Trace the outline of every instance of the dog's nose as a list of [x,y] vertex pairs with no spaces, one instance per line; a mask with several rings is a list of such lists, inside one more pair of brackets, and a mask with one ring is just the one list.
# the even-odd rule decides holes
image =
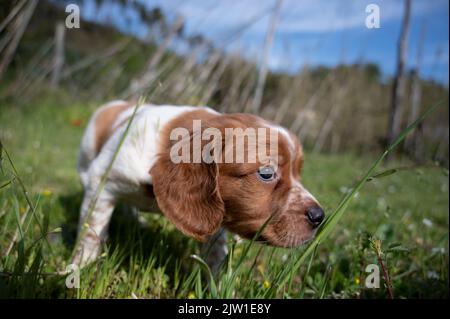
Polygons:
[[308,220],[314,228],[318,227],[324,219],[325,215],[323,210],[319,207],[315,206],[316,207],[312,207],[307,210],[307,214]]

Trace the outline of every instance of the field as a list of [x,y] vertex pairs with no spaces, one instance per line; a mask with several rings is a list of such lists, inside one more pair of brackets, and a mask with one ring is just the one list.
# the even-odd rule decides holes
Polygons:
[[[90,115],[97,105],[80,104],[63,96],[43,94],[27,106],[0,105],[0,139],[4,149],[1,155],[0,180],[0,297],[77,298],[195,298],[226,297],[249,298],[271,297],[284,298],[388,298],[386,282],[381,272],[380,289],[365,288],[366,266],[370,264],[380,265],[374,243],[381,242],[381,260],[389,275],[395,298],[448,298],[448,230],[449,188],[448,170],[433,163],[416,166],[406,160],[398,161],[378,170],[397,168],[395,173],[370,180],[356,196],[331,234],[317,249],[314,255],[296,269],[292,265],[304,248],[289,250],[254,244],[229,237],[230,256],[227,264],[208,286],[208,271],[189,255],[199,254],[199,245],[181,234],[163,216],[140,213],[148,222],[144,228],[120,209],[116,209],[110,229],[110,236],[101,259],[95,264],[81,270],[81,289],[68,289],[65,284],[66,276],[56,273],[66,268],[75,240],[77,219],[82,193],[75,167],[78,147],[83,129]],[[309,152],[306,153],[303,182],[320,201],[328,214],[335,209],[342,197],[363,176],[378,155],[376,152],[335,154]],[[284,284],[279,285],[279,273],[286,268]]]

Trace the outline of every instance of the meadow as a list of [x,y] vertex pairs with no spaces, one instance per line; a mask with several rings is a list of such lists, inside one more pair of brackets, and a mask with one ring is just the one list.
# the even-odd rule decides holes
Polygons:
[[[190,255],[200,255],[198,244],[180,233],[161,215],[140,213],[147,222],[144,226],[129,217],[122,208],[116,209],[110,228],[110,237],[104,248],[105,252],[97,262],[80,271],[80,289],[66,288],[66,276],[60,273],[66,269],[75,240],[78,212],[82,197],[82,189],[75,169],[78,148],[84,126],[98,103],[78,102],[54,92],[36,97],[27,105],[17,107],[13,101],[3,103],[0,107],[0,194],[0,297],[65,298],[211,298],[216,297],[263,298],[389,298],[387,286],[391,284],[394,298],[448,298],[449,184],[448,169],[432,162],[418,165],[406,159],[396,160],[377,170],[387,172],[367,182],[351,201],[344,214],[330,234],[297,269],[294,265],[306,248],[290,249],[274,248],[229,237],[229,257],[221,271],[211,280],[208,270]],[[340,201],[365,174],[378,155],[379,150],[341,153],[313,152],[307,149],[302,180],[322,204],[327,214],[336,208]],[[388,283],[381,274],[380,289],[365,288],[366,268],[371,263],[386,269],[389,277]]]

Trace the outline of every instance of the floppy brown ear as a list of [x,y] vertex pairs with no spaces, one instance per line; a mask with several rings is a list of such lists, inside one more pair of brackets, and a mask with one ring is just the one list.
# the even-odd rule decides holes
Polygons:
[[210,235],[214,234],[220,226],[224,215],[224,204],[218,190],[217,179],[217,165],[214,163],[210,164],[202,163],[182,163],[176,164],[172,162],[169,154],[162,153],[150,171],[153,181],[153,188],[156,198],[159,207],[167,218],[181,231],[185,234],[199,241],[206,241]]

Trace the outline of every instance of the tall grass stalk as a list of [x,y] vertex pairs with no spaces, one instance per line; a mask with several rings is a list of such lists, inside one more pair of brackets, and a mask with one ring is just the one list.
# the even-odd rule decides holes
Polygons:
[[[109,164],[102,177],[94,195],[89,205],[88,212],[84,220],[80,225],[85,225],[86,222],[88,222],[92,215],[96,205],[98,199],[106,184],[109,175],[113,165],[118,155],[128,133],[135,116],[140,106],[145,103],[145,99],[140,97],[136,105],[124,131],[121,137],[118,145]],[[76,241],[72,255],[72,260],[80,247],[81,239],[88,229],[86,227],[82,227]]]
[[292,269],[289,267],[283,269],[280,273],[276,280],[277,286],[277,290],[282,289],[283,287],[289,279],[289,275],[292,271],[296,272],[306,259],[314,250],[316,246],[320,245],[336,227],[337,224],[347,208],[350,202],[361,189],[370,179],[374,177],[374,172],[383,161],[387,155],[391,153],[405,138],[409,133],[413,130],[443,103],[443,101],[439,101],[428,109],[416,120],[407,127],[401,133],[376,160],[363,177],[359,181],[356,185],[343,199],[334,211],[325,221],[320,227],[314,239],[306,248],[294,264]]

